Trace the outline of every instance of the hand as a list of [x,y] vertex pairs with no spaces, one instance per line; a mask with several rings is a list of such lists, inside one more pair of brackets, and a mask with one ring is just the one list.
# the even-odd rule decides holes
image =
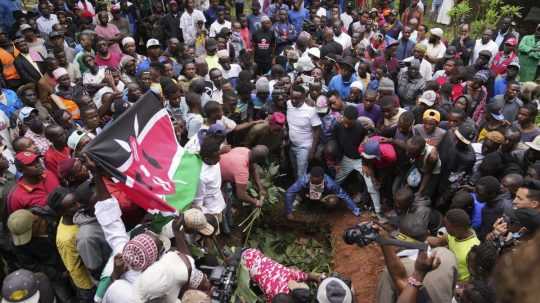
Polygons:
[[378,233],[381,238],[389,238],[389,234],[387,230],[381,225],[378,223],[374,222],[373,225],[373,229]]
[[312,272],[308,274],[308,276],[309,280],[313,281],[317,281],[315,282],[320,283],[322,281],[323,277],[323,275],[319,273]]
[[267,192],[266,189],[262,188],[259,191],[259,196],[261,200],[265,200],[263,199],[267,196]]
[[499,218],[498,218],[493,225],[493,231],[498,235],[505,235],[508,231],[508,225],[506,221],[505,221],[503,217]]
[[179,215],[174,218],[172,224],[172,228],[174,233],[179,232],[182,227],[184,223],[184,216],[181,212]]
[[365,165],[363,165],[362,168],[363,175],[364,174],[370,177],[374,176],[373,175],[373,172],[371,168],[369,166]]
[[258,199],[256,200],[255,201],[255,207],[260,208],[263,206],[263,202],[259,199]]
[[114,263],[113,270],[111,277],[114,281],[115,280],[119,279],[123,273],[125,273],[128,269],[122,257],[122,254],[118,254],[114,256],[113,265]]
[[430,256],[428,256],[426,251],[422,249],[419,253],[415,262],[415,271],[423,276],[424,276],[429,272],[435,269],[439,266],[441,262],[439,258],[437,258],[435,253],[434,253]]

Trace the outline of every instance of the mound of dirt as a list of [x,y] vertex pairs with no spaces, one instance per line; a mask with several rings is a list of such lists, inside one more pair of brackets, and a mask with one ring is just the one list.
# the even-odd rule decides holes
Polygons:
[[371,220],[366,212],[359,218],[354,217],[348,210],[341,210],[332,213],[328,218],[328,222],[332,225],[331,229],[334,253],[333,260],[333,270],[351,279],[356,293],[356,298],[358,303],[370,303],[375,302],[376,287],[379,276],[384,267],[384,261],[380,248],[373,244],[363,248],[346,244],[343,239],[343,234],[344,230],[360,222]]

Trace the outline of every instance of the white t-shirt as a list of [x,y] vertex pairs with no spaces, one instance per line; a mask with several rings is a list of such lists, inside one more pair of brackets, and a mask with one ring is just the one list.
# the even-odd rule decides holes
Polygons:
[[82,81],[83,79],[83,84],[98,84],[102,83],[102,82],[105,77],[105,67],[100,67],[99,66],[98,71],[95,75],[91,73],[88,71],[84,73],[83,72]]
[[345,28],[346,29],[348,30],[350,25],[353,21],[353,17],[345,12],[340,15],[341,22],[342,21]]
[[231,29],[231,22],[225,20],[223,24],[220,24],[217,20],[213,22],[210,27],[209,37],[213,37],[217,36],[220,32],[222,28],[226,28]]
[[342,32],[339,36],[334,36],[334,41],[339,43],[343,48],[344,50],[352,47],[352,42],[351,37],[347,34]]
[[234,64],[230,64],[230,68],[229,70],[221,69],[223,76],[223,78],[228,79],[234,78],[238,78],[239,77],[239,73],[243,70],[242,69],[239,64],[233,63]]
[[201,209],[204,214],[219,214],[224,210],[226,206],[221,190],[221,182],[222,184],[221,172],[219,163],[215,165],[208,165],[203,162],[200,175],[198,188],[196,196],[193,201],[193,206]]
[[489,63],[491,64],[491,62],[494,58],[498,52],[499,48],[496,42],[492,40],[485,44],[482,44],[481,39],[477,39],[474,47],[472,60],[470,61],[470,65],[473,65],[476,60],[478,57],[480,52],[484,50],[488,50],[491,54],[491,58]]
[[441,42],[440,42],[436,45],[434,45],[430,43],[427,44],[427,49],[426,54],[428,58],[437,59],[442,59],[446,51],[446,46]]
[[289,129],[289,137],[292,144],[303,147],[311,147],[313,140],[313,132],[312,127],[321,126],[321,121],[314,107],[309,106],[305,103],[298,108],[292,105],[290,99],[287,103],[287,121]]
[[195,9],[190,15],[186,10],[181,16],[180,21],[180,27],[182,30],[184,42],[189,46],[194,44],[197,32],[197,22],[199,21],[206,22],[206,19],[203,13],[199,10]]

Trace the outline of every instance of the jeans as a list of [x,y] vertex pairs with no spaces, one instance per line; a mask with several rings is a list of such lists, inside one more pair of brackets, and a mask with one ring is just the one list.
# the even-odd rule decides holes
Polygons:
[[366,189],[371,198],[376,213],[381,212],[381,202],[380,193],[373,182],[373,178],[365,174],[362,169],[362,159],[353,159],[343,156],[342,160],[340,164],[340,168],[336,175],[336,181],[339,185],[346,179],[349,174],[355,170],[359,172],[362,176],[366,185]]
[[310,147],[306,147],[291,145],[289,151],[292,165],[296,172],[296,179],[306,174],[309,162],[309,155]]

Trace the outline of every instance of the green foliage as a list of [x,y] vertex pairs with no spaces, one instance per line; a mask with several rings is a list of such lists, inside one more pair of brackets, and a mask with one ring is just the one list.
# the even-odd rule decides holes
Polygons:
[[[253,238],[248,241],[250,247],[257,247],[267,256],[286,266],[295,266],[304,271],[309,272],[331,272],[332,249],[328,238],[320,241],[312,238],[297,237],[294,233],[276,233],[269,229],[257,228],[253,233]],[[329,234],[325,233],[321,232],[321,234]]]
[[448,13],[453,21],[453,26],[454,36],[457,37],[457,29],[460,23],[467,20],[470,20],[471,30],[471,37],[479,37],[483,32],[485,30],[489,28],[494,29],[499,23],[502,18],[507,17],[520,18],[522,7],[517,5],[513,5],[505,4],[503,0],[482,0],[480,1],[473,1],[472,4],[468,1],[464,1],[454,6]]

